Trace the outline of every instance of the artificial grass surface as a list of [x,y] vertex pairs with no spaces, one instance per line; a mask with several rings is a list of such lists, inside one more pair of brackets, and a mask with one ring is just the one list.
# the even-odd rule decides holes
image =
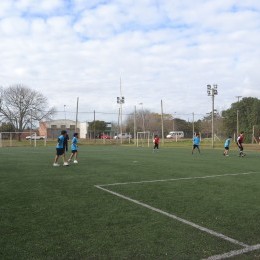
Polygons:
[[[0,242],[2,259],[200,259],[242,248],[240,246],[211,235],[96,188],[95,185],[104,184],[175,179],[189,177],[207,176],[253,172],[252,174],[198,179],[106,186],[106,188],[183,218],[250,245],[260,244],[260,187],[259,152],[249,152],[245,158],[239,158],[236,151],[231,151],[230,157],[224,157],[221,150],[202,149],[202,153],[191,155],[191,150],[187,148],[163,148],[153,154],[152,149],[123,146],[80,146],[79,165],[72,165],[68,167],[52,167],[55,149],[51,147],[0,148],[0,202],[1,220],[0,224],[1,234]],[[238,259],[254,259],[260,256],[260,250],[241,255]]]

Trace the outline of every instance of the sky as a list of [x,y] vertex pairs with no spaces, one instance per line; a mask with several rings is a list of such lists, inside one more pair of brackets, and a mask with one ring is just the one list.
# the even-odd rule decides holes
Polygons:
[[124,117],[135,109],[161,113],[161,101],[164,112],[186,120],[191,120],[192,113],[195,113],[195,120],[204,116],[212,110],[212,97],[207,95],[207,85],[218,84],[218,93],[214,100],[214,106],[219,111],[225,110],[238,100],[237,96],[260,98],[260,0],[254,0],[99,0],[0,0],[0,86],[5,88],[17,84],[21,84],[39,92],[46,96],[50,107],[55,106],[58,111],[57,117],[74,118],[78,97],[79,99],[79,121],[90,121],[95,110],[97,120],[116,121],[119,108],[117,97],[121,95],[126,99],[122,107]]

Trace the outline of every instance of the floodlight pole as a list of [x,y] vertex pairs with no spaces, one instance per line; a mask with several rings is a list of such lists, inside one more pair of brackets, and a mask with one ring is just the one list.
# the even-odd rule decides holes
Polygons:
[[120,78],[120,97],[117,97],[117,102],[120,106],[120,130],[121,137],[120,139],[122,145],[122,106],[125,102],[125,99],[122,95],[121,79],[121,76]]
[[145,132],[145,128],[144,117],[144,112],[143,103],[140,103],[138,104],[142,106],[142,118],[143,128],[143,132]]
[[175,121],[174,123],[176,112],[174,112],[173,115],[173,131],[175,131]]
[[212,148],[214,148],[214,99],[215,95],[219,94],[218,93],[217,88],[217,84],[213,84],[211,87],[211,85],[207,85],[207,90],[208,96],[212,96]]

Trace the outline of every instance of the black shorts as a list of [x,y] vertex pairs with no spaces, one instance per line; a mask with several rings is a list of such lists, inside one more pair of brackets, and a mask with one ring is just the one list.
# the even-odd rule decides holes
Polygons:
[[64,148],[56,148],[56,155],[58,155],[59,156],[64,154]]
[[225,150],[229,150],[229,147],[225,147]]
[[240,151],[243,151],[243,147],[242,143],[237,143],[237,145]]
[[194,150],[196,148],[199,149],[199,145],[194,144],[193,147]]
[[77,151],[78,150],[71,150],[71,151],[74,155]]
[[154,150],[155,148],[159,149],[159,144],[158,143],[154,143]]

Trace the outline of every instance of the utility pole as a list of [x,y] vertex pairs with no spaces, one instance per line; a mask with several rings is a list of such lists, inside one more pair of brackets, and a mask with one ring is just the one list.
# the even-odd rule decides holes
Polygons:
[[66,126],[66,105],[64,105],[64,115],[65,123],[64,121],[65,127],[65,131],[67,127]]
[[136,134],[136,106],[134,106],[134,143],[136,146],[136,137],[137,139]]
[[77,97],[77,101],[76,110],[76,121],[75,128],[75,132],[77,132],[78,116],[78,107],[79,101],[79,97]]
[[164,145],[164,124],[163,109],[163,102],[161,99],[161,124],[162,138],[162,142]]
[[[239,134],[239,109],[237,109],[237,137]],[[240,99],[242,96],[236,96],[237,100],[238,98],[238,104],[240,100]]]
[[94,130],[93,128],[94,132],[94,141],[96,144],[96,123],[95,110],[94,111]]
[[193,130],[192,137],[194,137],[195,128],[194,125],[194,111],[192,114],[192,128]]

